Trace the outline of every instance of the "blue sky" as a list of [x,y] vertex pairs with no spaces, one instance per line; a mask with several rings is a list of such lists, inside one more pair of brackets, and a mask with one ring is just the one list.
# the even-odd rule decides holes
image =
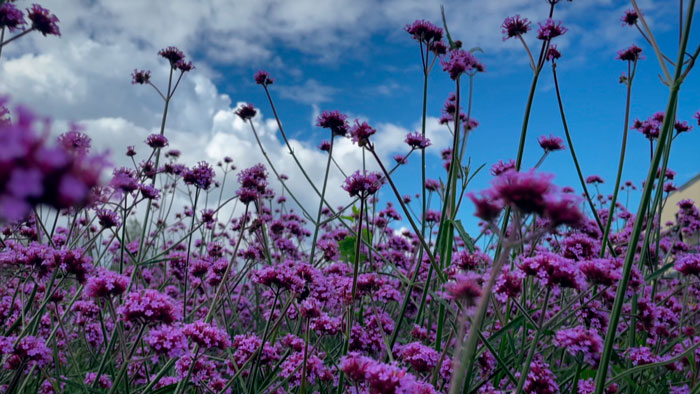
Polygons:
[[[278,137],[263,90],[253,82],[252,75],[259,67],[269,70],[276,80],[272,88],[284,124],[305,164],[309,164],[313,179],[320,180],[323,157],[315,148],[328,133],[311,125],[319,110],[336,109],[364,119],[378,128],[378,149],[386,158],[403,149],[403,134],[419,129],[422,82],[418,46],[402,28],[419,17],[439,23],[439,1],[355,1],[345,0],[280,2],[211,0],[199,2],[175,1],[166,6],[157,2],[55,1],[43,2],[61,18],[62,38],[27,37],[7,47],[0,62],[0,90],[61,122],[71,120],[85,124],[97,147],[121,154],[121,145],[137,144],[158,127],[162,105],[154,93],[128,82],[133,68],[151,68],[154,81],[163,83],[167,68],[154,54],[162,47],[175,44],[192,57],[197,69],[185,78],[173,106],[166,133],[172,146],[183,150],[186,163],[202,159],[214,161],[228,153],[241,168],[262,160],[247,128],[231,114],[239,102],[250,102],[262,109],[257,121],[265,145],[282,171],[298,178]],[[625,87],[617,82],[626,65],[614,57],[617,50],[636,44],[643,48],[646,59],[640,62],[633,88],[631,117],[644,119],[665,107],[669,90],[658,81],[659,65],[652,51],[635,29],[621,26],[619,18],[630,5],[626,0],[575,0],[558,4],[555,14],[571,31],[555,40],[562,52],[558,72],[571,132],[585,175],[597,174],[605,178],[604,192],[612,191],[622,136]],[[531,74],[523,48],[514,40],[502,42],[500,24],[504,18],[518,13],[535,22],[544,20],[549,6],[542,0],[512,0],[495,2],[445,1],[448,23],[454,38],[464,41],[465,47],[480,46],[484,52],[477,54],[488,70],[476,77],[473,116],[482,124],[470,137],[467,153],[475,166],[515,158]],[[678,186],[700,172],[696,154],[700,141],[700,131],[691,116],[700,109],[698,70],[692,71],[683,88],[677,117],[695,124],[696,129],[674,141],[670,167],[678,172]],[[533,166],[542,153],[535,139],[542,134],[563,136],[549,64],[541,76],[533,108],[523,166]],[[665,53],[675,60],[678,40],[677,1],[638,1]],[[648,141],[631,129],[623,179],[640,184],[649,165]],[[551,154],[540,169],[556,174],[556,184],[579,186],[568,150]],[[437,118],[446,96],[455,89],[453,83],[437,64],[431,76],[428,115]],[[450,142],[447,129],[431,127],[434,143],[427,168],[432,177],[445,176],[436,154]],[[417,156],[396,175],[403,193],[418,191]],[[337,157],[349,170],[360,165],[357,147],[341,146]],[[296,181],[293,188],[311,211],[317,203],[312,194]],[[331,201],[339,203],[345,199],[339,186],[343,178],[334,173],[331,182]],[[475,178],[470,190],[487,188],[491,177],[485,170]],[[693,50],[700,40],[697,27],[691,35],[690,46]],[[525,37],[533,49],[539,46],[533,31]],[[471,206],[468,202],[462,214],[471,224]],[[391,198],[388,187],[381,197]]]

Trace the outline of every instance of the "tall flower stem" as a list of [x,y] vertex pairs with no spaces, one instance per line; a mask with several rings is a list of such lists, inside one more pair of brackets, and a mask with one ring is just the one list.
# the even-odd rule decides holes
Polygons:
[[608,239],[612,223],[614,220],[614,214],[622,176],[628,134],[631,99],[631,93],[632,83],[637,63],[635,60],[633,64],[628,60],[628,72],[627,89],[623,133],[623,137],[615,186],[607,220],[603,236],[601,250],[601,257],[605,256],[605,250],[606,244],[609,244]]
[[[543,331],[543,323],[545,318],[547,306],[549,300],[551,288],[548,287],[546,291],[544,302],[538,323],[538,327],[535,327],[536,331],[535,337],[531,344],[526,360],[522,367],[515,394],[519,394],[522,393],[523,387],[528,375],[535,352]],[[527,330],[524,330],[523,335],[527,337]]]
[[330,171],[330,167],[332,159],[332,154],[334,142],[334,135],[335,134],[331,133],[331,137],[330,146],[328,153],[328,158],[324,176],[318,211],[316,218],[314,232],[311,245],[311,249],[309,259],[309,264],[313,264],[315,250],[316,248],[316,244],[321,225],[321,217],[323,209],[327,185],[328,177]]
[[353,281],[352,283],[351,302],[354,303],[356,295],[357,285],[357,281],[359,270],[360,250],[362,234],[363,216],[363,211],[365,208],[365,198],[360,198],[360,206],[358,224],[358,228],[356,238],[356,246],[354,260]]
[[627,251],[622,269],[622,275],[619,281],[615,299],[611,312],[602,355],[595,379],[595,394],[602,394],[605,388],[608,368],[614,344],[625,295],[631,274],[631,270],[636,252],[636,246],[640,237],[652,191],[657,169],[669,135],[673,129],[673,118],[672,113],[678,99],[678,94],[682,81],[683,60],[685,55],[692,19],[694,12],[695,0],[690,0],[686,17],[686,21],[674,73],[674,78],[671,82],[667,109],[662,126],[658,144],[646,179],[629,242],[630,246]]
[[[556,69],[556,63],[553,63],[552,71],[560,114],[562,121],[562,123],[569,148],[583,191],[592,213],[601,232],[604,232],[604,227],[596,209],[595,204],[588,190],[582,170],[576,154],[564,110]],[[615,255],[614,250],[609,246],[612,255]]]
[[199,196],[200,192],[200,188],[196,188],[194,201],[193,205],[192,218],[188,240],[187,254],[185,268],[185,272],[183,296],[183,322],[187,316],[187,292],[189,272],[189,267],[191,252],[192,235],[194,231],[194,226],[196,218],[196,209]]

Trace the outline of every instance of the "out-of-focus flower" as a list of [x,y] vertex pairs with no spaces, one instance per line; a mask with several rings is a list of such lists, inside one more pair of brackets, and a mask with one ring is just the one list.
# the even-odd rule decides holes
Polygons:
[[510,38],[520,36],[526,34],[531,28],[531,22],[526,18],[521,18],[520,15],[516,15],[512,17],[507,17],[504,21],[501,26],[503,35],[503,40],[505,41]]
[[538,34],[537,38],[541,40],[550,40],[564,34],[569,30],[563,26],[561,21],[555,21],[549,17],[544,24],[540,23],[539,25]]
[[31,9],[27,9],[27,15],[32,23],[32,28],[40,32],[45,36],[52,35],[61,36],[58,25],[59,19],[47,9],[42,7],[37,4],[33,4]]
[[274,79],[270,77],[270,76],[269,72],[262,70],[258,70],[254,75],[254,79],[256,83],[265,86],[270,85],[274,83]]

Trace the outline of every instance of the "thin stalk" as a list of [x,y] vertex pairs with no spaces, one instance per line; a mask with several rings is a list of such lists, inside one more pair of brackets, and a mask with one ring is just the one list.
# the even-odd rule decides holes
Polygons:
[[189,266],[191,254],[191,249],[192,237],[194,230],[194,226],[196,218],[196,209],[199,196],[200,190],[197,186],[195,193],[195,200],[194,198],[192,217],[189,236],[188,241],[187,254],[185,266],[185,273],[183,295],[183,321],[185,321],[187,316],[187,292],[189,272]]
[[[330,170],[334,141],[334,135],[335,134],[331,133],[331,137],[330,146],[328,153],[328,158],[324,176],[318,211],[315,223],[315,227],[311,245],[311,248],[309,260],[309,264],[313,264],[314,255],[319,232],[321,225],[320,226],[321,219],[324,203],[327,185],[328,177]],[[303,385],[304,381],[302,381],[302,389]]]
[[[535,337],[531,344],[526,360],[522,367],[519,379],[515,394],[519,394],[521,393],[525,382],[528,376],[532,360],[543,331],[544,331],[542,325],[544,321],[548,302],[551,290],[549,286],[546,291],[544,302],[536,331]],[[527,336],[527,330],[524,330],[522,335]]]

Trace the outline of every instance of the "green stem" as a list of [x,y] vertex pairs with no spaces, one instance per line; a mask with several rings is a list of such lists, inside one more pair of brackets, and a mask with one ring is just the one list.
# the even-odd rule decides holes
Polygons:
[[324,179],[321,192],[320,201],[317,215],[315,223],[315,227],[311,245],[311,248],[309,260],[309,264],[313,264],[315,250],[319,232],[321,225],[320,226],[321,219],[324,203],[327,185],[328,175],[329,175],[332,156],[333,147],[334,143],[334,135],[332,132],[331,135],[330,148],[328,152],[328,158],[324,176]]

